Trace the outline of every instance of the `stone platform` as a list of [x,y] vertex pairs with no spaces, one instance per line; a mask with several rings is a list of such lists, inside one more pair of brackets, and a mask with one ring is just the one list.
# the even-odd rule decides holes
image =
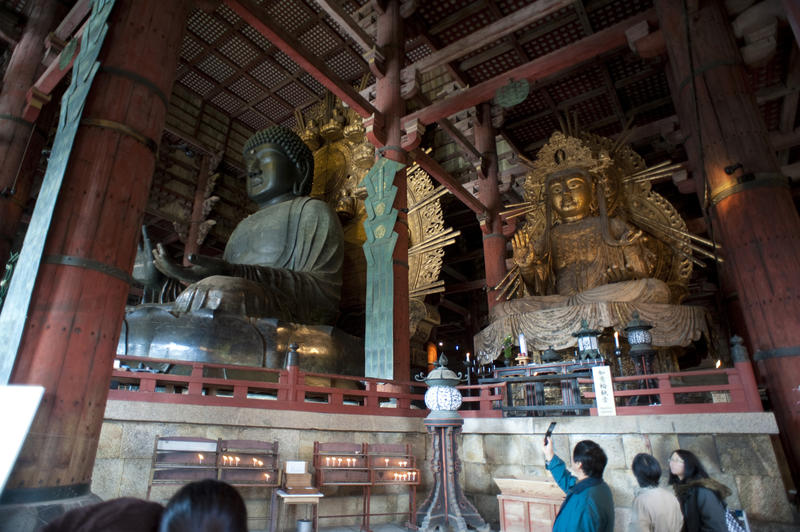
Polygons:
[[[772,413],[745,413],[647,416],[466,419],[458,449],[462,462],[461,483],[467,495],[494,530],[498,528],[497,488],[491,477],[517,476],[546,477],[540,442],[550,420],[558,421],[554,435],[555,451],[564,456],[582,439],[594,439],[604,448],[610,460],[604,475],[613,492],[617,508],[616,531],[626,531],[636,483],[629,466],[638,452],[651,452],[665,469],[670,452],[680,447],[697,453],[713,477],[730,487],[734,493],[727,501],[732,508],[745,508],[751,520],[775,522],[777,527],[794,525],[794,518],[780,474],[772,439],[779,432]],[[417,492],[418,503],[424,499],[433,483],[429,469],[430,443],[421,419],[392,416],[389,408],[384,416],[338,415],[277,410],[109,401],[95,465],[91,491],[104,499],[123,496],[145,497],[155,435],[174,435],[234,439],[278,440],[280,460],[312,460],[314,441],[389,443],[410,443],[423,477]],[[325,489],[326,497],[321,501],[320,514],[359,513],[361,502],[360,488]],[[398,512],[408,508],[407,490],[389,487],[373,490],[372,509],[373,513]],[[269,507],[262,494],[245,492],[252,529],[264,528]],[[320,527],[345,527],[357,525],[356,518],[320,520]],[[374,525],[401,521],[397,517],[372,518]],[[293,521],[281,519],[285,530],[293,530]],[[166,499],[171,493],[154,493],[154,499]]]

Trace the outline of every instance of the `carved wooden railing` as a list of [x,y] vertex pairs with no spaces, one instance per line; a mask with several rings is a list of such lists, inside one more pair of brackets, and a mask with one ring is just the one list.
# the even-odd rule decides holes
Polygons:
[[[416,382],[387,382],[377,379],[304,372],[295,367],[283,370],[250,368],[240,366],[160,360],[120,355],[117,360],[133,369],[115,369],[112,374],[112,386],[108,399],[169,403],[293,410],[316,412],[423,417],[429,414],[423,403],[425,384]],[[649,375],[647,379],[639,376],[613,378],[617,415],[743,412],[762,411],[758,396],[744,386],[738,368]],[[503,384],[489,383],[458,387],[463,397],[461,415],[465,418],[502,417],[509,403],[508,390]],[[578,379],[582,404],[592,405],[595,398],[590,379]],[[557,407],[549,405],[540,413],[529,411],[522,414],[553,415],[553,408],[569,410],[569,406]],[[150,368],[169,366],[169,373],[155,372],[137,368],[140,364]],[[635,398],[646,398],[643,405],[628,404]],[[591,407],[587,413],[597,415],[596,409]]]

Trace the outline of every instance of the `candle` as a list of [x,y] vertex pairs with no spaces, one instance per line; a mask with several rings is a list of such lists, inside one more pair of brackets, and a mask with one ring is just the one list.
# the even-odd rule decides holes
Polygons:
[[265,473],[265,482],[268,482],[270,478],[270,475],[267,473]]
[[616,331],[614,333],[614,340],[615,346],[618,350],[620,346],[619,341],[619,333],[620,332]]
[[519,341],[520,353],[527,354],[527,348],[526,341],[525,337],[523,333],[519,333]]
[[202,464],[204,459],[204,456],[202,454],[198,454],[199,463]]
[[470,362],[470,354],[468,351],[466,354],[466,362],[468,366]]
[[228,457],[224,455],[223,456],[223,465],[227,465],[228,459]]
[[389,460],[387,457],[385,460],[385,465],[387,468],[389,464]]
[[337,461],[337,466],[340,467],[341,467],[342,462],[342,458],[338,458]]
[[258,459],[258,464],[259,468],[261,466],[263,466],[263,461],[259,460]]
[[240,461],[240,457],[236,456],[238,457],[235,457],[235,462],[236,466],[238,466]]
[[327,457],[325,458],[326,466],[330,466],[330,457]]

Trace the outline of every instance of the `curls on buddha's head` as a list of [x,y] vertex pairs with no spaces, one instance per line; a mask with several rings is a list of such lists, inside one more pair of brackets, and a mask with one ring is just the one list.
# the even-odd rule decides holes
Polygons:
[[314,172],[314,160],[312,152],[296,133],[284,126],[274,126],[256,132],[245,143],[242,150],[245,158],[252,153],[255,148],[264,144],[274,144],[280,146],[287,157],[297,167],[299,179],[295,184],[294,191],[295,195],[308,195],[311,191]]

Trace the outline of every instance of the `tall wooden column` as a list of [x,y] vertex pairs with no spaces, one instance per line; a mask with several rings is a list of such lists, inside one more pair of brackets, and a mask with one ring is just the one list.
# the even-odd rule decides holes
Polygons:
[[[375,107],[383,114],[386,144],[382,154],[386,158],[406,164],[406,154],[401,148],[401,119],[405,111],[405,103],[400,94],[400,71],[403,65],[404,53],[403,20],[400,14],[400,0],[388,0],[377,22],[377,45],[382,48],[385,59],[385,75],[377,79]],[[410,379],[410,343],[408,287],[408,247],[407,194],[406,169],[401,169],[395,175],[394,184],[398,189],[392,206],[399,211],[394,226],[397,238],[392,257],[393,269],[393,379],[406,381]]]
[[491,107],[487,102],[477,106],[477,121],[474,127],[476,149],[481,153],[482,159],[481,169],[479,173],[478,194],[480,201],[487,207],[486,218],[480,223],[483,234],[483,244],[488,303],[489,310],[497,304],[496,297],[497,291],[492,289],[502,280],[506,273],[505,257],[506,253],[506,239],[502,231],[502,221],[499,215],[500,207],[500,196],[498,178],[498,169],[497,150],[494,130],[491,117]]
[[22,169],[23,158],[29,145],[36,158],[44,145],[46,132],[35,128],[35,124],[21,117],[26,103],[26,94],[44,68],[42,61],[45,48],[45,38],[55,25],[57,17],[64,12],[62,3],[57,0],[34,0],[27,5],[26,14],[28,18],[19,42],[15,46],[3,79],[2,91],[0,95],[0,192],[0,266],[0,270],[8,259],[12,241],[22,213],[27,203],[31,176]]
[[45,386],[45,396],[3,496],[3,502],[33,502],[78,496],[88,492],[108,390],[114,355],[129,287],[125,277],[132,267],[141,223],[155,165],[155,155],[164,123],[183,35],[192,0],[117,0],[109,20],[109,29],[100,58],[101,65],[86,103],[52,222],[11,382],[21,384],[37,384]]
[[800,463],[800,359],[800,222],[785,178],[778,175],[778,165],[754,97],[745,83],[742,61],[721,0],[699,1],[699,6],[685,17],[681,2],[656,0],[661,29],[664,33],[674,80],[673,97],[676,102],[682,130],[687,134],[686,146],[696,179],[701,203],[708,208],[714,236],[722,243],[725,261],[719,269],[735,289],[747,330],[746,335],[767,386],[785,445],[796,465]]

